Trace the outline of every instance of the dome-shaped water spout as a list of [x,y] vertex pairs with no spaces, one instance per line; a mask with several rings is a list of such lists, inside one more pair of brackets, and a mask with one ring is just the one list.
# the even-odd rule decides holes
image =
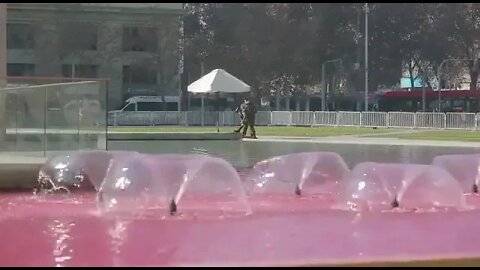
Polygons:
[[348,172],[348,167],[342,158],[337,153],[329,152],[304,152],[275,157],[256,163],[248,175],[246,179],[249,192],[253,194],[258,193],[269,193],[294,194],[298,195],[309,194],[336,193],[338,184]]
[[99,194],[101,194],[100,206],[105,212],[122,211],[132,205],[137,211],[158,208],[165,209],[165,213],[173,214],[177,212],[214,211],[250,213],[250,208],[241,180],[234,168],[229,163],[222,159],[204,155],[176,155],[172,154],[162,155],[143,155],[139,154],[117,162],[109,171],[101,188]]
[[434,158],[432,165],[434,165],[442,168],[449,172],[460,184],[464,192],[467,193],[473,192],[474,193],[478,193],[478,189],[480,182],[480,154],[464,154],[460,155],[441,155]]
[[358,209],[389,209],[397,207],[412,209],[429,209],[439,207],[453,207],[462,208],[466,206],[465,199],[461,187],[449,173],[441,168],[430,165],[406,164],[395,164],[367,162],[357,164],[347,176],[345,180],[343,190],[340,195],[340,202],[351,208]]

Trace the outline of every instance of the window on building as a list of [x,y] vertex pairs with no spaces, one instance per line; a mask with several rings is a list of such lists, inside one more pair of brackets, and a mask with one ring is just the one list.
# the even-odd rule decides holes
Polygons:
[[152,27],[123,27],[123,51],[138,51],[157,52],[157,44],[158,44],[156,28]]
[[123,82],[126,84],[157,84],[157,73],[155,69],[146,67],[144,66],[137,65],[134,65],[130,66],[123,66]]
[[10,63],[8,64],[7,65],[7,76],[11,76],[18,77],[32,76],[34,75],[35,65],[33,64],[22,64],[14,63]]
[[[78,64],[74,66],[75,73],[75,77],[80,78],[97,78],[98,76],[98,66],[94,65],[90,65]],[[73,70],[72,65],[68,64],[64,65],[62,65],[62,73],[63,77],[68,77],[68,78],[72,77],[72,74]]]
[[35,33],[33,25],[29,24],[13,23],[7,23],[7,49],[34,49],[34,33]]
[[98,29],[97,25],[91,23],[77,22],[67,22],[59,27],[59,36],[61,49],[66,53],[74,53],[80,51],[97,50],[98,40]]

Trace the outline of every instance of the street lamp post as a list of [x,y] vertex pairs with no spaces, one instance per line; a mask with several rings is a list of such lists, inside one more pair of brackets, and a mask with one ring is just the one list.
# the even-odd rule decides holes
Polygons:
[[341,58],[338,58],[330,60],[324,62],[322,65],[322,105],[322,111],[325,111],[326,109],[326,89],[327,85],[326,80],[326,64],[330,62],[334,62],[339,61],[342,65],[342,60]]
[[369,10],[368,3],[365,3],[365,111],[368,111],[368,64],[368,16]]

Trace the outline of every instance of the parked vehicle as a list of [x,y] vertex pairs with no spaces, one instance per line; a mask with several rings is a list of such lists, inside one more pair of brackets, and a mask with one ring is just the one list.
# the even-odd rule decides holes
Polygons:
[[136,96],[127,99],[124,106],[119,110],[112,111],[112,112],[133,111],[176,111],[178,108],[179,96]]

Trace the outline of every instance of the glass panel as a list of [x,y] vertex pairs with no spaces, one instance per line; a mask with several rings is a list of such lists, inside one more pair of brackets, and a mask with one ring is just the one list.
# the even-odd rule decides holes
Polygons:
[[33,86],[31,87],[19,88],[15,89],[15,88],[9,90],[9,93],[15,93],[17,97],[16,108],[16,136],[15,138],[16,146],[15,150],[23,154],[37,156],[43,156],[46,145],[45,136],[44,138],[46,123],[45,104],[47,87],[43,86]]
[[107,132],[107,101],[108,81],[104,80],[59,83],[60,79],[36,78],[15,79],[8,80],[8,86],[4,92],[4,98],[0,97],[5,103],[5,121],[7,136],[7,141],[2,147],[2,151],[31,156],[48,156],[68,151],[94,149],[105,150],[107,146],[106,138]]
[[99,114],[97,115],[98,123],[96,124],[97,138],[97,149],[102,150],[107,150],[108,148],[107,140],[108,122],[108,101],[109,81],[105,80],[100,82],[100,85],[98,95],[98,100],[101,106]]
[[79,149],[106,149],[106,113],[106,90],[107,84],[104,82],[86,82],[78,85],[78,99],[80,105],[79,130]]
[[17,120],[17,95],[8,91],[2,91],[0,94],[1,95],[0,100],[5,100],[5,116],[6,140],[1,150],[10,151],[8,152],[15,151],[16,147]]
[[65,83],[61,84],[53,84],[48,86],[47,97],[47,101],[48,106],[47,111],[47,121],[46,126],[47,130],[46,135],[47,146],[46,148],[47,154],[51,154],[59,152],[78,149],[78,144],[79,108],[77,100],[78,98],[78,83]]

